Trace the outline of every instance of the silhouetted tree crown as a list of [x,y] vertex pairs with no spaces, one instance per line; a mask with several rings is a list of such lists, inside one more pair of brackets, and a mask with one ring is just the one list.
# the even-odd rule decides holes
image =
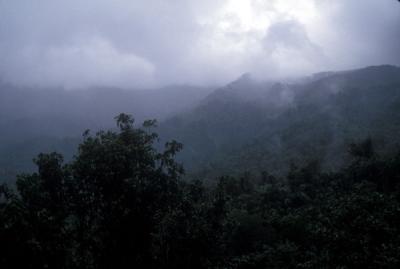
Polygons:
[[400,153],[385,158],[376,153],[371,139],[350,145],[351,163],[337,172],[323,172],[318,159],[300,166],[294,163],[285,177],[275,177],[266,171],[259,175],[247,172],[238,177],[224,176],[209,184],[200,180],[186,181],[180,179],[184,169],[173,158],[183,147],[176,141],[166,142],[163,152],[156,151],[157,135],[150,130],[157,124],[152,120],[146,122],[138,129],[130,115],[120,114],[116,119],[118,131],[100,131],[93,135],[87,130],[72,162],[65,164],[61,155],[56,153],[39,154],[35,161],[37,173],[19,175],[15,189],[4,185],[0,186],[0,268],[7,268],[216,268],[398,268],[400,264]]

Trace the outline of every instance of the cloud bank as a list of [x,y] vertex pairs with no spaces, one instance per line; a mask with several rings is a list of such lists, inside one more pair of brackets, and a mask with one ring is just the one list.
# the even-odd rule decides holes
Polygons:
[[168,0],[84,0],[0,0],[0,79],[17,84],[35,86],[59,86],[70,88],[97,86],[116,86],[128,88],[145,88],[173,84],[213,85],[226,83],[247,72],[264,79],[302,75],[323,70],[345,69],[377,64],[400,64],[400,3],[395,0],[302,0],[298,1],[284,0]]

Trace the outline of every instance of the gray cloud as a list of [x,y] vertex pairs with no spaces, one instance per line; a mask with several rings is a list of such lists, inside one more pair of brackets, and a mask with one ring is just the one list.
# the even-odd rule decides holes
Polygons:
[[360,0],[346,1],[306,0],[294,2],[289,0],[212,0],[195,1],[191,0],[149,0],[145,1],[131,0],[0,0],[0,78],[14,83],[28,85],[76,87],[103,85],[126,87],[152,87],[176,83],[186,83],[204,85],[225,83],[246,72],[251,72],[262,78],[299,75],[327,69],[342,69],[382,63],[400,64],[400,4],[394,0]]

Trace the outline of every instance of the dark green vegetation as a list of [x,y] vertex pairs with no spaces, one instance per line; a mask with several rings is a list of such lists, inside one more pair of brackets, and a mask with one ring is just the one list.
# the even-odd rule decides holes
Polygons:
[[119,131],[100,132],[92,136],[87,131],[72,162],[64,165],[62,156],[56,153],[42,154],[35,160],[39,172],[18,176],[16,191],[4,185],[0,188],[0,268],[399,268],[400,261],[400,152],[389,157],[379,157],[370,140],[348,146],[352,161],[338,172],[323,173],[317,160],[300,167],[292,165],[286,176],[277,178],[265,172],[257,176],[223,177],[210,186],[198,181],[181,181],[182,167],[174,161],[174,156],[182,147],[176,141],[168,142],[162,152],[155,151],[154,145],[157,135],[151,132],[155,122],[147,120],[141,129],[134,128],[132,117],[122,114],[117,119]]
[[[298,268],[400,268],[400,69],[389,65],[344,72],[323,73],[290,83],[258,82],[246,76],[202,98],[201,93],[193,97],[185,96],[179,91],[162,96],[145,93],[111,92],[29,92],[29,98],[21,99],[28,91],[4,86],[0,87],[0,180],[11,182],[0,186],[0,268]],[[85,131],[83,138],[76,133],[87,128],[97,130],[111,128],[108,118],[119,109],[138,115],[139,119],[176,114],[161,122],[157,128],[160,138],[155,134],[155,121],[147,121],[137,129],[132,118],[125,113],[117,117],[117,128],[92,134]],[[29,162],[38,152],[62,152],[37,155],[33,167]],[[161,101],[165,101],[159,111],[151,111]],[[15,174],[20,174],[14,184]]]

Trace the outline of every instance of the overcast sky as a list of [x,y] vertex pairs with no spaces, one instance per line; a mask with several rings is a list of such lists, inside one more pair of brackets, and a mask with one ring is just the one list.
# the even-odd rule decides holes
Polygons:
[[396,0],[173,0],[0,0],[0,79],[14,83],[38,86],[63,86],[69,88],[93,86],[146,87],[156,87],[169,84],[213,85],[226,83],[247,72],[266,79],[307,74],[318,71],[344,69],[380,64],[400,64],[400,3]]

